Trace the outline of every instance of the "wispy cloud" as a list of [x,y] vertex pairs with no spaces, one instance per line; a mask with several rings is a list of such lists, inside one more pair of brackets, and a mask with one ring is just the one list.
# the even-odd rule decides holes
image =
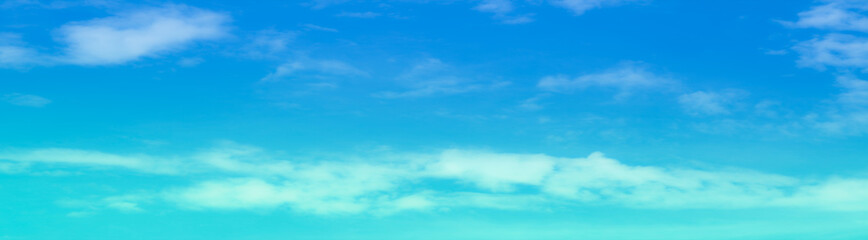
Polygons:
[[338,32],[338,30],[337,29],[325,27],[313,24],[302,24],[301,26],[306,29],[309,30],[323,31],[330,32]]
[[298,34],[296,32],[288,31],[264,30],[256,33],[249,37],[249,42],[241,48],[242,54],[243,55],[254,58],[272,58],[289,50],[289,45],[294,41]]
[[822,114],[817,114],[809,115],[807,120],[822,130],[828,133],[844,135],[860,135],[868,133],[868,101],[868,81],[860,79],[850,75],[837,76],[837,82],[841,91],[838,95],[828,111]]
[[828,34],[822,37],[802,42],[795,46],[794,50],[800,54],[798,64],[802,66],[823,69],[828,66],[832,67],[853,68],[868,68],[868,38],[859,37],[851,35],[834,33]]
[[544,77],[538,82],[537,87],[546,91],[567,93],[588,88],[599,88],[612,89],[616,91],[615,100],[623,100],[640,91],[657,90],[670,90],[678,86],[678,82],[670,78],[649,71],[647,66],[643,64],[635,62],[624,62],[617,66],[601,72],[583,75],[576,77],[569,77],[565,75],[556,75]]
[[177,163],[167,159],[162,159],[156,158],[142,154],[134,155],[121,155],[104,153],[96,151],[90,151],[73,149],[53,148],[45,148],[47,149],[29,150],[13,150],[0,153],[0,159],[3,159],[26,163],[34,163],[53,164],[77,166],[87,166],[99,168],[109,167],[126,169],[145,172],[167,174],[176,172],[179,167],[172,164]]
[[862,1],[835,0],[831,0],[822,5],[816,6],[807,11],[801,12],[798,15],[799,19],[794,22],[781,22],[787,26],[801,28],[812,28],[828,30],[847,31],[855,31],[868,32],[868,17],[862,14],[868,9]]
[[438,59],[432,58],[428,58],[414,65],[407,71],[396,78],[397,82],[407,89],[403,91],[390,91],[378,93],[375,96],[386,98],[398,98],[425,97],[439,95],[447,95],[464,93],[498,88],[510,84],[507,82],[482,80],[472,76],[466,76],[453,66],[445,63]]
[[802,66],[822,69],[826,67],[849,68],[868,68],[868,39],[845,32],[868,32],[868,17],[864,14],[867,9],[863,1],[837,0],[823,1],[822,5],[816,6],[807,11],[799,13],[799,18],[796,22],[780,21],[783,25],[796,28],[808,28],[829,31],[832,31],[822,36],[801,42],[792,48],[801,55],[797,63]]
[[[650,0],[559,0],[537,1],[494,0],[482,0],[476,1],[472,9],[481,12],[494,14],[492,18],[506,24],[520,24],[533,22],[534,13],[520,13],[524,6],[516,6],[521,4],[537,6],[546,1],[551,6],[567,9],[576,15],[581,15],[590,10],[607,7],[611,7],[634,3],[648,2]],[[308,5],[315,9],[319,9],[350,2],[345,0],[317,0],[312,2]],[[340,17],[373,18],[381,15],[379,13],[367,12],[344,12],[336,15]],[[462,1],[410,1],[418,3],[447,3],[460,2]]]
[[34,50],[28,47],[21,39],[21,35],[10,33],[0,33],[0,67],[22,67],[37,64],[43,61],[42,57]]
[[16,93],[12,93],[10,94],[6,94],[1,97],[0,98],[3,101],[13,105],[31,107],[43,107],[51,103],[52,101],[43,97],[35,95],[24,94]]
[[565,8],[571,11],[577,15],[581,15],[589,10],[598,8],[616,6],[633,2],[641,2],[644,0],[550,0],[551,4]]
[[299,78],[310,79],[323,79],[337,77],[367,77],[368,73],[355,67],[345,62],[337,60],[324,60],[304,58],[299,58],[287,62],[277,67],[274,72],[262,78],[262,81],[278,81],[284,79],[295,79]]
[[718,92],[698,91],[681,95],[678,99],[679,103],[686,112],[697,115],[721,115],[730,114],[734,106],[738,103],[737,101],[747,95],[746,91],[730,89]]
[[494,18],[508,24],[515,24],[528,23],[533,21],[529,14],[521,15],[517,15],[513,13],[515,9],[513,2],[510,0],[485,0],[480,2],[474,9],[481,12],[486,12],[494,14]]
[[366,11],[368,12],[340,12],[342,13],[335,15],[339,17],[362,18],[375,18],[381,16],[382,14],[374,12]]

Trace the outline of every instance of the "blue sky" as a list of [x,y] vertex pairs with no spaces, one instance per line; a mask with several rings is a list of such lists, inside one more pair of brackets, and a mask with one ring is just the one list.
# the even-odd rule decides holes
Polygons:
[[717,239],[864,239],[868,232],[868,5],[861,0],[787,1],[528,0],[434,1],[229,1],[144,2],[0,0],[0,239]]

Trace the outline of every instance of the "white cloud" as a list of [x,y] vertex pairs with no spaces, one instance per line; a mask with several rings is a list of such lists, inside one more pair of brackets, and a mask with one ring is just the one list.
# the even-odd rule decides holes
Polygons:
[[62,149],[41,149],[0,154],[0,160],[38,164],[42,167],[59,165],[128,169],[157,174],[185,174],[212,178],[187,186],[168,186],[148,194],[136,194],[105,198],[100,202],[104,207],[128,211],[146,210],[150,203],[156,201],[175,203],[184,208],[200,210],[217,209],[285,209],[314,214],[389,214],[402,211],[426,211],[460,208],[486,208],[510,210],[530,210],[563,205],[607,205],[631,208],[687,209],[771,208],[776,207],[867,211],[868,179],[834,177],[827,180],[804,180],[794,177],[736,169],[706,169],[629,165],[596,153],[584,158],[563,158],[540,154],[521,154],[451,149],[436,153],[404,153],[382,152],[374,155],[346,156],[339,160],[301,161],[278,160],[257,148],[229,144],[182,158],[184,162],[167,165],[160,163],[162,158],[143,155],[124,156],[90,151]]
[[605,7],[616,6],[632,2],[639,2],[642,0],[550,0],[551,4],[571,10],[574,14],[578,15],[582,15],[587,11],[593,9]]
[[511,191],[513,185],[520,184],[539,185],[547,175],[553,171],[555,163],[551,157],[543,155],[501,154],[496,154],[485,152],[479,152],[455,150],[448,150],[441,153],[438,160],[430,164],[426,168],[427,173],[437,177],[459,179],[470,182],[480,187],[494,191]]
[[677,86],[678,82],[672,79],[658,75],[649,71],[646,66],[633,62],[626,62],[615,67],[602,72],[584,75],[573,78],[563,75],[559,75],[543,77],[538,83],[537,87],[543,90],[555,92],[569,92],[594,87],[613,89],[617,92],[615,96],[615,100],[622,100],[627,98],[637,92],[649,90],[667,90]]
[[807,11],[802,12],[798,14],[799,18],[797,22],[784,22],[784,24],[792,27],[807,28],[813,28],[829,30],[846,31],[857,31],[868,32],[868,17],[862,14],[866,9],[864,2],[852,1],[826,1],[826,4],[814,7]]
[[120,64],[138,60],[147,57],[153,57],[182,49],[198,41],[216,39],[227,35],[228,28],[224,25],[229,21],[229,17],[223,14],[181,5],[168,5],[161,8],[146,9],[124,12],[115,16],[79,22],[69,23],[63,26],[57,31],[59,40],[66,45],[65,56],[61,57],[59,61],[68,63],[84,65],[99,65]]
[[13,105],[31,107],[43,107],[51,103],[52,101],[43,97],[34,95],[15,93],[7,94],[2,96],[1,100]]
[[852,35],[840,34],[829,34],[822,37],[802,42],[793,48],[801,55],[797,63],[801,66],[823,69],[828,66],[835,67],[845,67],[868,68],[868,38],[857,37]]
[[849,179],[833,178],[827,181],[814,185],[802,187],[794,193],[791,197],[774,200],[774,204],[786,206],[799,206],[812,205],[826,209],[842,211],[864,211],[868,210],[868,191],[863,189],[868,189],[868,179]]
[[739,90],[726,90],[724,91],[716,92],[698,91],[681,95],[678,99],[679,103],[685,111],[691,114],[704,115],[721,115],[730,114],[739,99],[746,95],[746,92]]

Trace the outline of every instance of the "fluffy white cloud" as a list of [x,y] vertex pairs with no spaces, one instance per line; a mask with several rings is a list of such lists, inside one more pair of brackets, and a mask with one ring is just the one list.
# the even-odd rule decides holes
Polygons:
[[148,203],[158,200],[197,210],[218,209],[271,209],[282,208],[314,214],[387,214],[409,210],[426,211],[467,207],[515,210],[543,209],[547,206],[566,204],[608,205],[635,208],[673,209],[678,208],[712,209],[785,207],[836,210],[868,210],[868,178],[834,178],[810,181],[781,175],[734,169],[725,170],[629,165],[595,152],[586,158],[562,158],[541,154],[520,154],[452,149],[433,154],[423,153],[387,153],[363,157],[347,156],[344,160],[322,161],[289,161],[276,159],[256,148],[234,145],[227,145],[175,160],[174,164],[159,163],[161,158],[141,155],[125,156],[81,150],[41,149],[0,154],[0,160],[38,164],[55,164],[110,167],[159,174],[183,174],[207,176],[213,178],[186,186],[170,186],[147,195],[138,194],[103,199],[105,207],[129,211],[146,209]]
[[161,8],[141,9],[126,12],[110,17],[70,23],[63,26],[57,31],[59,40],[66,45],[65,56],[61,57],[59,61],[75,64],[92,65],[121,64],[147,57],[152,57],[184,48],[197,41],[216,39],[227,35],[227,29],[225,24],[229,21],[229,17],[223,14],[181,5],[169,5]]
[[0,96],[0,100],[4,101],[10,104],[19,106],[36,107],[42,107],[46,105],[51,103],[52,101],[43,97],[35,95],[24,94],[16,93],[12,93],[10,94],[6,94],[1,97]]
[[615,99],[622,100],[627,98],[638,91],[655,90],[665,90],[673,88],[677,86],[678,82],[672,79],[650,72],[647,67],[639,63],[631,62],[625,62],[613,68],[597,73],[588,74],[573,78],[564,75],[548,76],[543,78],[538,82],[537,87],[543,90],[555,92],[569,92],[594,87],[613,89],[616,91]]
[[681,95],[678,99],[679,103],[685,111],[691,114],[704,115],[719,115],[731,113],[732,108],[737,104],[737,100],[747,94],[743,91],[737,90],[726,90],[724,91],[716,92],[698,91]]

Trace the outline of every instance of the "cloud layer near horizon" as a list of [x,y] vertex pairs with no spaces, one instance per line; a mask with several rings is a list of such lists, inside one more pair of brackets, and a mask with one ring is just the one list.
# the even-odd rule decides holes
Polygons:
[[199,210],[216,209],[274,209],[285,208],[313,214],[388,214],[405,210],[432,211],[467,207],[512,210],[526,210],[588,206],[612,206],[649,209],[720,209],[784,207],[856,211],[868,211],[868,179],[831,177],[821,180],[805,180],[794,177],[739,169],[706,169],[628,165],[597,152],[583,158],[564,158],[541,154],[520,154],[461,149],[448,149],[433,153],[378,152],[369,154],[343,156],[336,160],[298,161],[280,160],[260,148],[229,143],[182,157],[162,157],[140,154],[120,155],[87,150],[57,149],[12,150],[0,152],[0,162],[5,172],[23,174],[45,168],[56,169],[77,169],[86,173],[123,169],[142,173],[181,177],[208,176],[206,180],[151,189],[148,193],[119,196],[107,196],[101,201],[105,208],[142,210],[155,201],[169,203],[185,209]]

